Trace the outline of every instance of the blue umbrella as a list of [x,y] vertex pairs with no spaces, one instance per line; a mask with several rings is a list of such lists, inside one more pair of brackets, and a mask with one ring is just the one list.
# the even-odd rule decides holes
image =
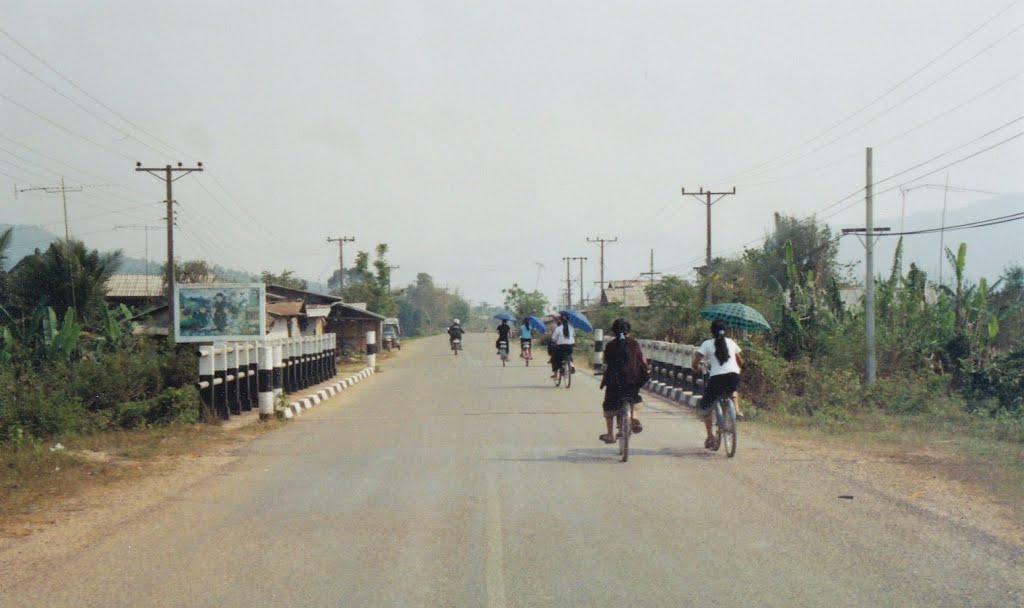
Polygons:
[[540,333],[546,333],[546,328],[543,322],[540,318],[533,316],[527,316],[526,318],[532,328]]
[[503,313],[496,314],[493,318],[499,320],[510,321],[514,321],[517,319],[509,313]]
[[590,322],[582,313],[571,310],[563,310],[559,313],[567,316],[571,325],[578,330],[586,332],[593,332],[593,328]]

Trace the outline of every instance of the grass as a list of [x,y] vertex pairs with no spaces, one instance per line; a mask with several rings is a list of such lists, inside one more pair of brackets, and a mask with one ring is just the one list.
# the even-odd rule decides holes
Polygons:
[[852,411],[842,419],[826,416],[804,416],[755,409],[752,420],[769,436],[778,441],[809,441],[863,452],[868,451],[886,458],[911,460],[914,453],[928,453],[930,469],[945,478],[977,485],[1007,507],[1019,510],[1024,503],[1024,425],[1019,421],[1008,421],[972,415],[952,404],[926,414],[895,414],[877,410]]

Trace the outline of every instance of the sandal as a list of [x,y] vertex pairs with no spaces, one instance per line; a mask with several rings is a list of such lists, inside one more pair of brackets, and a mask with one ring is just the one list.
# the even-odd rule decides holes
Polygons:
[[631,424],[631,433],[642,433],[643,427],[639,419],[633,417]]
[[600,440],[607,444],[615,443],[616,441],[617,440],[610,435],[608,434],[603,434],[599,436]]
[[707,449],[714,449],[717,442],[717,439],[713,437],[708,437],[705,441],[704,447]]

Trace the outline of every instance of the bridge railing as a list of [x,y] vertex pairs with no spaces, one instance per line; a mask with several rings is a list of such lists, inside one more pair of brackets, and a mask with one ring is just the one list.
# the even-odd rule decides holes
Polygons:
[[203,405],[218,417],[226,420],[258,407],[260,419],[268,419],[273,415],[275,405],[283,396],[329,380],[337,375],[336,337],[333,333],[311,336],[299,336],[256,341],[232,342],[217,342],[207,345],[200,345],[197,352],[199,373],[197,385]]

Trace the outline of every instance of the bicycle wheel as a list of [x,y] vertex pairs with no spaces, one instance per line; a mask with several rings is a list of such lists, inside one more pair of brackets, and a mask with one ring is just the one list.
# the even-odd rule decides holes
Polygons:
[[559,387],[561,385],[562,377],[562,368],[560,365],[555,371],[555,376],[554,383],[555,387]]
[[726,399],[727,408],[723,415],[723,421],[724,429],[722,433],[726,454],[729,458],[734,457],[737,446],[737,430],[735,409],[735,405],[732,399]]
[[618,416],[619,432],[619,448],[622,462],[628,462],[629,442],[631,431],[630,406],[627,402],[621,408]]
[[715,401],[714,410],[714,419],[716,430],[716,440],[713,449],[716,451],[720,449],[722,443],[724,431],[723,426],[724,426],[723,413],[721,406],[721,400]]
[[570,389],[572,381],[571,360],[567,360],[563,364],[563,374],[565,377],[565,385],[566,389]]

